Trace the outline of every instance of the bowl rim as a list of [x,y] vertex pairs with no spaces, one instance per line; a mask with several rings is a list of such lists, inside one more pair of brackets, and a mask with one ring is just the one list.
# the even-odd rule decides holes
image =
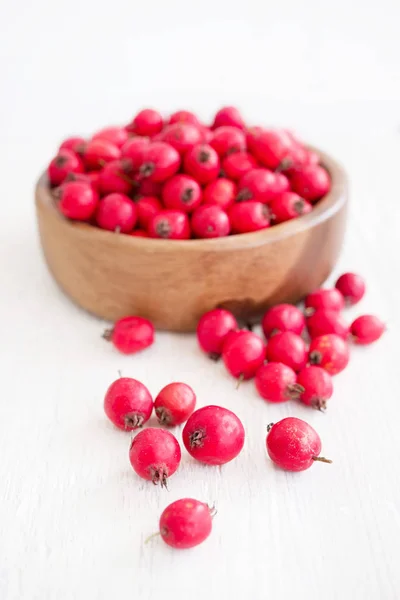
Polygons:
[[213,251],[220,250],[224,251],[258,246],[274,242],[311,228],[330,218],[334,214],[340,210],[347,199],[348,178],[346,172],[339,162],[328,154],[313,146],[308,146],[309,149],[315,151],[321,157],[321,163],[331,175],[331,188],[327,195],[315,204],[311,212],[298,218],[257,231],[216,238],[180,240],[168,240],[156,238],[144,238],[121,234],[116,236],[115,232],[108,231],[94,226],[88,223],[69,220],[64,217],[57,208],[52,194],[49,187],[46,172],[41,175],[36,186],[36,203],[41,204],[45,203],[59,220],[63,222],[65,226],[78,235],[86,235],[96,236],[106,242],[116,241],[120,244],[122,240],[133,248],[149,251],[174,251],[178,250],[191,251]]

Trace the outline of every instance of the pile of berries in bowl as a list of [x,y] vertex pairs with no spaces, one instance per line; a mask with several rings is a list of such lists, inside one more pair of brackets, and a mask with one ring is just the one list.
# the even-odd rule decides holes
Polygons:
[[105,230],[139,237],[187,240],[191,238],[215,238],[258,231],[310,213],[314,205],[330,191],[331,180],[317,153],[309,149],[289,131],[281,129],[268,129],[257,126],[249,128],[236,108],[226,107],[218,111],[211,126],[206,126],[192,112],[181,110],[164,119],[160,113],[151,109],[141,110],[129,125],[106,127],[87,140],[80,137],[72,137],[65,140],[48,166],[47,173],[60,212],[69,220],[86,222]]

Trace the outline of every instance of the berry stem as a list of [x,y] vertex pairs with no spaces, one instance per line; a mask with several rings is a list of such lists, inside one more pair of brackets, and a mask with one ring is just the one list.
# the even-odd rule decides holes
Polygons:
[[236,390],[238,390],[241,384],[244,380],[244,375],[245,374],[241,373],[238,378],[236,386]]
[[104,330],[103,335],[102,333],[102,338],[106,340],[107,341],[111,341],[112,336],[113,332],[113,328],[109,329]]
[[333,461],[324,457],[317,456],[313,456],[312,458],[314,461],[318,461],[323,462],[328,464],[332,464]]
[[274,425],[274,423],[269,423],[271,424],[268,424],[267,428],[267,432],[268,434]]
[[156,532],[152,534],[145,539],[144,543],[146,544],[154,538],[160,535],[160,532]]

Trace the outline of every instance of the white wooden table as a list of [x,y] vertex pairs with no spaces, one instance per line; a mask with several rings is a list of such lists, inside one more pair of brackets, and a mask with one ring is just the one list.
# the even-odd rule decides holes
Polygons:
[[[328,9],[322,3],[220,2],[187,3],[182,0],[139,2],[117,0],[110,5],[74,0],[50,4],[42,0],[35,3],[3,3],[0,13],[2,91],[0,118],[1,211],[0,300],[2,322],[0,424],[0,600],[24,600],[197,599],[396,600],[400,597],[399,370],[400,104],[398,3],[384,0],[375,6],[339,0]],[[33,182],[65,134],[89,132],[109,122],[125,121],[140,107],[151,103],[168,110],[193,106],[206,119],[223,103],[240,104],[250,120],[288,125],[341,160],[350,173],[352,201],[346,242],[335,276],[345,270],[357,270],[368,279],[368,295],[348,316],[374,311],[388,323],[388,334],[373,347],[353,350],[350,367],[335,379],[335,394],[325,415],[294,404],[269,405],[257,397],[251,381],[237,391],[221,365],[210,363],[198,350],[194,336],[158,334],[154,348],[132,358],[119,355],[99,338],[104,324],[76,309],[56,287],[43,264],[36,232],[32,199]],[[213,403],[232,408],[243,420],[248,438],[240,458],[222,468],[206,468],[194,463],[184,451],[181,469],[171,480],[169,493],[137,479],[127,459],[129,436],[114,430],[102,413],[103,394],[119,370],[144,382],[154,394],[169,381],[184,380],[196,389],[199,406]],[[324,454],[334,460],[333,466],[318,465],[299,475],[276,470],[265,455],[265,425],[291,414],[307,419],[321,433]],[[218,505],[213,532],[207,543],[189,552],[172,551],[157,538],[145,546],[144,539],[157,529],[159,513],[170,501],[189,495]]]

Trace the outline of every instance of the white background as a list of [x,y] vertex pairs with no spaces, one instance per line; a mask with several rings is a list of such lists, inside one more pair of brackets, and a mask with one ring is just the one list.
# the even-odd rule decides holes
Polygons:
[[[0,443],[0,596],[2,600],[106,600],[119,597],[149,600],[161,598],[283,600],[394,600],[400,597],[399,383],[400,229],[399,163],[400,159],[400,68],[399,6],[397,1],[363,2],[274,1],[161,0],[37,2],[3,0],[0,12],[0,169],[1,173],[0,262],[1,348]],[[241,106],[250,123],[280,124],[296,128],[307,140],[329,151],[343,162],[350,175],[352,200],[347,239],[337,271],[356,270],[366,276],[369,294],[352,313],[376,312],[388,323],[388,333],[375,347],[353,350],[349,369],[335,379],[335,395],[325,416],[294,404],[270,406],[257,397],[250,381],[236,393],[233,380],[199,353],[194,336],[159,334],[153,348],[135,357],[121,357],[99,338],[104,324],[76,309],[54,285],[42,260],[36,231],[32,185],[64,136],[74,133],[88,133],[106,124],[128,121],[139,108],[151,104],[166,111],[192,107],[206,120],[224,102]],[[137,479],[128,462],[129,436],[113,430],[102,414],[103,394],[119,369],[143,381],[154,394],[170,380],[184,380],[196,388],[199,404],[221,404],[234,410],[244,420],[247,436],[246,448],[237,460],[219,469],[201,467],[184,454],[181,470],[171,479],[169,493]],[[324,454],[335,460],[332,466],[318,464],[300,475],[276,470],[265,456],[265,426],[289,414],[307,419],[321,433]],[[185,495],[217,503],[218,513],[210,539],[200,547],[186,552],[171,551],[158,538],[144,546],[144,539],[156,529],[159,513],[168,503]]]

